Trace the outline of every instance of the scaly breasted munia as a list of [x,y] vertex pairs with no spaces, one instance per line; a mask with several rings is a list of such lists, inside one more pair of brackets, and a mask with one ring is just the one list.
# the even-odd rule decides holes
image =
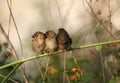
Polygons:
[[38,53],[43,53],[43,51],[45,47],[45,34],[39,31],[37,32],[35,32],[32,37],[33,38],[32,41],[32,47],[33,51],[37,52]]
[[62,28],[61,27],[58,31],[57,38],[56,36],[58,47],[59,50],[67,50],[71,49],[72,40],[66,30]]
[[44,52],[47,53],[53,52],[57,50],[57,44],[56,37],[56,33],[50,30],[49,30],[45,33],[46,37],[45,42],[46,46],[45,47]]

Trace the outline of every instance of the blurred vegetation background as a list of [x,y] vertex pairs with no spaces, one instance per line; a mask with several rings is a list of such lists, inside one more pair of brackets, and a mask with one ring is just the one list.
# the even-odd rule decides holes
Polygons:
[[[62,27],[69,33],[72,38],[73,42],[72,47],[77,47],[83,45],[114,40],[120,39],[120,0],[29,0],[0,0],[0,22],[4,29],[7,34],[8,38],[11,42],[19,59],[30,57],[37,54],[32,51],[31,44],[31,40],[32,40],[31,36],[37,31],[41,31],[45,33],[48,30],[54,30],[57,34],[57,30]],[[65,70],[66,75],[65,77],[66,79],[64,83],[120,83],[120,47],[120,43],[113,44],[83,49],[78,50],[66,53],[67,58],[66,61],[66,72]],[[45,72],[45,66],[47,62],[47,57],[44,57],[39,60],[34,60],[27,62],[22,65],[26,76],[24,79],[24,76],[20,69],[20,68],[11,76],[8,82],[23,83],[39,83],[43,82],[42,72]],[[66,54],[61,53],[62,54],[52,56],[49,63],[47,70],[48,71],[45,78],[45,83],[63,83],[62,81],[64,69],[64,56]],[[0,66],[4,65],[11,62],[14,62],[15,60],[11,46],[0,29]],[[14,67],[10,67],[0,71],[0,81],[5,77]],[[10,3],[8,5],[7,1]],[[17,30],[18,28],[19,36]]]

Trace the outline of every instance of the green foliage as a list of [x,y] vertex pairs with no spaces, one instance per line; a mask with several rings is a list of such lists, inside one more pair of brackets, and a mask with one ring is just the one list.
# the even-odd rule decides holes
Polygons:
[[96,46],[96,50],[99,51],[103,50],[102,49],[102,45],[98,46]]
[[109,83],[120,83],[120,77],[112,77],[112,78]]
[[106,60],[105,59],[104,64],[106,68],[110,68],[112,64],[112,62]]
[[4,42],[3,45],[6,49],[8,47],[8,43],[6,42]]
[[4,78],[2,77],[0,77],[0,81],[1,83]]
[[96,35],[99,33],[100,24],[96,24],[96,25],[93,31],[93,34]]
[[84,58],[80,58],[77,60],[77,64],[78,63],[80,67],[85,68],[86,66],[89,62],[90,61]]
[[84,79],[85,77],[85,83],[90,83],[91,79],[95,78],[94,77],[94,74],[90,72],[85,72]]

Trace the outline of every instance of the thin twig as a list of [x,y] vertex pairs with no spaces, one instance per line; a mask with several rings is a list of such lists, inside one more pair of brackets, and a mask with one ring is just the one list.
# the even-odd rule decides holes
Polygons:
[[[22,42],[18,29],[16,22],[14,18],[14,16],[12,12],[11,7],[9,1],[10,0],[7,0],[7,3],[11,17],[15,26],[15,28],[17,32],[20,43],[22,55],[23,57],[23,49]],[[22,66],[21,65],[20,71],[21,69],[21,73],[22,73],[26,83],[28,83],[27,77],[24,70]]]
[[[76,58],[72,55],[72,57],[76,66],[80,69],[80,67],[77,62]],[[83,76],[83,79],[84,83],[85,83],[85,80]],[[71,52],[71,54],[72,54],[72,53]]]
[[77,66],[80,70],[80,67],[77,62],[76,58],[72,55],[72,57],[74,61],[74,62]]
[[105,83],[105,72],[104,68],[103,57],[100,51],[100,55],[101,65],[102,71],[103,83]]
[[70,80],[67,74],[66,75],[67,83],[70,83]]
[[11,17],[15,26],[15,28],[17,32],[20,43],[22,55],[23,57],[23,49],[22,42],[18,29],[16,22],[14,18],[14,16],[11,9],[9,1],[7,0],[7,3]]
[[111,16],[112,16],[111,11],[112,13],[110,5],[110,1],[108,0],[108,6],[109,16],[108,17],[110,29],[111,35],[112,33],[112,27]]
[[91,6],[87,0],[85,0],[91,11],[94,16],[97,20],[103,27],[111,36],[114,40],[116,39],[106,27],[97,16]]
[[[8,32],[8,39],[10,35],[11,23],[12,19],[11,18],[11,14],[9,14],[9,19]],[[12,0],[9,0],[11,11],[12,9]],[[9,56],[8,55],[8,57],[9,57]],[[17,74],[18,74],[18,73],[17,72]]]
[[[8,34],[8,38],[10,33],[11,19],[11,14],[9,14],[9,25]],[[12,0],[10,0],[9,4],[10,2],[10,8],[12,11]]]
[[8,42],[11,48],[11,50],[15,59],[17,60],[18,58],[17,54],[14,47],[8,37],[5,31],[4,30],[2,25],[1,24],[0,22],[0,28],[2,32],[1,32],[4,36]]
[[[2,33],[8,42],[11,48],[11,51],[13,55],[15,60],[18,60],[18,57],[14,47],[8,37],[5,31],[4,30],[2,25],[1,24],[0,22],[0,28],[2,32]],[[27,77],[22,66],[20,68],[21,73],[22,71],[23,76],[25,79],[26,83],[28,83],[27,78]]]
[[44,78],[43,79],[43,83],[45,83],[45,80],[48,69],[49,64],[50,60],[50,57],[52,56],[48,55],[47,60],[46,66],[45,69]]
[[44,78],[43,72],[42,72],[40,67],[44,68],[43,67],[39,62],[38,59],[35,59],[35,61],[39,69],[42,79]]

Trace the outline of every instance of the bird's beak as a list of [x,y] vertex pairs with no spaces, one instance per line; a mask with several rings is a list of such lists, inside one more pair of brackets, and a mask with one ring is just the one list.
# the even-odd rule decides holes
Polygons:
[[34,38],[34,35],[32,35],[32,38]]

